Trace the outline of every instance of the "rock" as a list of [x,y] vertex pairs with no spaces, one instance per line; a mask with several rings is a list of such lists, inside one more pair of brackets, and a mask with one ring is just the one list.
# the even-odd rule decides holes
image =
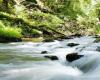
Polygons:
[[74,34],[73,36],[77,37],[81,37],[83,35],[79,34]]
[[10,38],[5,37],[1,37],[0,39],[0,43],[4,43],[13,42],[21,42],[23,40],[20,38],[12,38],[8,37]]
[[62,41],[64,39],[73,39],[69,36],[60,36],[62,37],[58,37],[58,39],[56,39]]
[[96,37],[96,40],[93,42],[96,43],[100,42],[100,37]]
[[72,39],[78,37],[82,37],[82,35],[80,34],[72,34],[74,35],[67,36],[66,39]]
[[92,38],[100,38],[100,35],[96,35]]
[[68,46],[73,47],[78,45],[80,44],[74,43],[68,43],[67,47]]
[[52,39],[47,39],[43,40],[43,42],[54,42],[54,40]]
[[98,47],[97,47],[96,51],[100,52],[100,46]]
[[47,51],[42,51],[41,54],[47,54]]
[[51,56],[47,55],[49,56],[44,56],[45,58],[49,58],[51,60],[58,60],[58,57],[56,56]]
[[75,60],[79,59],[85,55],[78,55],[78,53],[74,53],[66,55],[66,60],[70,62],[74,61]]
[[65,36],[57,37],[62,40],[63,39],[72,39],[78,37],[82,37],[82,35],[80,34],[74,34],[69,36]]

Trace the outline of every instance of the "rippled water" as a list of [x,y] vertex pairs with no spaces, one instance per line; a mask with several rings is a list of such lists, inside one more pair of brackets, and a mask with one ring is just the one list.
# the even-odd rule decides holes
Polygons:
[[[100,42],[96,43],[93,43],[95,39],[96,38],[91,37],[91,36],[89,37],[85,36],[85,37],[70,39],[61,41],[47,42],[46,43],[42,42],[38,43],[27,42],[9,43],[5,43],[7,44],[0,43],[0,80],[100,80],[100,51],[96,49],[100,48]],[[81,55],[83,55],[85,56],[72,62],[68,62],[66,59],[66,55],[73,53],[73,52],[75,53],[76,52]],[[57,56],[59,60],[52,61],[48,59],[47,59],[43,56]],[[81,44],[74,47],[70,47],[66,45],[68,45],[68,43],[76,43]],[[46,51],[48,53],[46,54],[41,54],[42,51]]]

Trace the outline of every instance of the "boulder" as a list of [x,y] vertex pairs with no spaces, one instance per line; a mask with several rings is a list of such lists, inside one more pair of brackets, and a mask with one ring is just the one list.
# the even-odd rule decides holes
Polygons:
[[100,52],[100,47],[97,47],[96,51]]
[[68,43],[68,45],[66,46],[75,47],[73,46],[78,46],[80,44],[76,43]]
[[66,60],[70,62],[74,61],[78,59],[79,59],[85,55],[78,55],[78,53],[72,53],[67,55],[66,56]]

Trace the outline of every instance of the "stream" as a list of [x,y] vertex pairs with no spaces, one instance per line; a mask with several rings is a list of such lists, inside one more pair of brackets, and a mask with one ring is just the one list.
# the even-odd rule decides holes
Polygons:
[[[31,42],[24,42],[6,43],[0,43],[0,80],[100,80],[100,42],[94,42],[95,40],[96,39],[92,36],[83,36],[83,37],[71,39],[64,39],[61,41],[56,40],[53,42],[35,42],[37,43]],[[68,61],[66,58],[67,54],[68,55],[73,53],[77,53],[78,55],[82,55],[82,57],[78,59],[72,61]],[[49,56],[54,56],[54,60],[50,60]],[[73,46],[70,44],[69,46],[69,43],[72,43],[77,44]]]

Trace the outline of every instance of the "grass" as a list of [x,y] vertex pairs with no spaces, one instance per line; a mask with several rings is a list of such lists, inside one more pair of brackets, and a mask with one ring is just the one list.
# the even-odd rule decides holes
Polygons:
[[20,38],[21,36],[21,32],[19,28],[6,27],[1,29],[0,30],[0,36],[2,37],[15,38]]
[[21,36],[21,29],[20,28],[16,28],[7,26],[7,28],[0,20],[0,37],[4,37],[7,38],[5,37],[10,38],[21,38],[22,34]]

